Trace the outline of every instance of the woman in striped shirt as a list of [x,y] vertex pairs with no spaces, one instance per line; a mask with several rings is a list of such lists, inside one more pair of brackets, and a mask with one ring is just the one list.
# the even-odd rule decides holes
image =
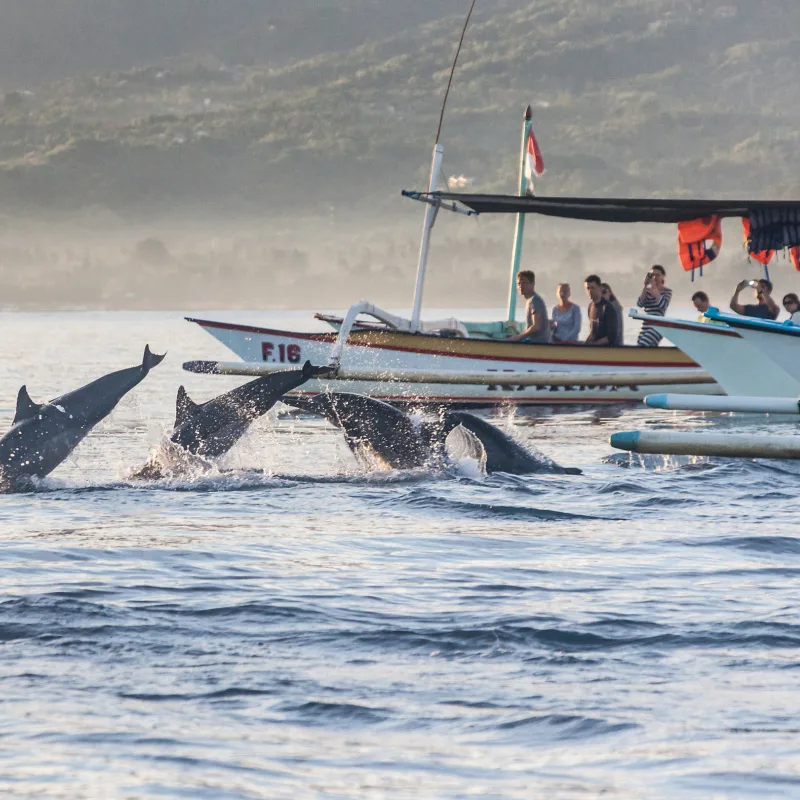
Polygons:
[[[671,300],[672,290],[665,286],[665,269],[660,265],[654,265],[646,276],[643,290],[637,302],[637,306],[644,309],[647,314],[659,316],[664,316]],[[662,339],[662,333],[644,322],[636,344],[642,347],[657,347]]]

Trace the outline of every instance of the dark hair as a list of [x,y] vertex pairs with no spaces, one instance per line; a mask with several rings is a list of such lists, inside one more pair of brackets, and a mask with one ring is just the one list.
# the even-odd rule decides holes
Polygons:
[[758,281],[758,285],[762,285],[764,286],[771,292],[773,288],[773,286],[772,282],[766,279],[763,278]]
[[601,287],[609,292],[609,298],[612,302],[616,301],[616,297],[613,291],[608,283],[604,282],[601,283]]
[[654,271],[659,271],[662,275],[662,276],[666,277],[666,272],[664,267],[660,265],[656,264],[651,267],[651,272]]
[[585,278],[585,283],[595,283],[601,286],[602,284],[600,277],[595,274],[591,274]]
[[531,282],[535,283],[535,273],[530,270],[524,270],[517,273],[517,278],[523,278]]
[[800,299],[796,293],[789,293],[784,296],[782,303],[785,305],[788,301],[793,302],[799,306],[800,306]]
[[704,291],[698,291],[693,294],[691,300],[694,301],[698,299],[704,302],[709,302],[709,297]]

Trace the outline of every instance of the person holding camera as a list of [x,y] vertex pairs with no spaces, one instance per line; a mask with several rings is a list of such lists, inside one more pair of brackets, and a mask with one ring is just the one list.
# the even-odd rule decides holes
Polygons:
[[[665,286],[666,271],[662,265],[654,265],[646,275],[642,292],[637,301],[637,306],[644,309],[646,314],[664,317],[672,297],[672,290]],[[663,335],[657,330],[645,322],[641,330],[636,344],[641,347],[658,347]]]
[[[746,280],[740,281],[730,302],[730,307],[734,312],[745,316],[770,320],[776,320],[781,310],[771,296],[773,285],[769,280],[761,279],[759,280]],[[753,288],[757,303],[744,305],[739,302],[739,294],[747,285]]]

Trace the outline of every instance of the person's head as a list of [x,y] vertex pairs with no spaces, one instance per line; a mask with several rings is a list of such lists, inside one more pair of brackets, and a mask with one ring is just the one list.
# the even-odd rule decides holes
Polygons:
[[522,270],[517,275],[517,285],[521,295],[527,299],[533,296],[535,289],[535,275],[533,271],[529,270]]
[[691,299],[697,311],[704,314],[708,309],[710,305],[710,301],[708,295],[702,291],[696,291]]
[[772,284],[769,280],[761,278],[757,283],[755,290],[755,294],[759,303],[766,304],[766,296],[770,296],[773,288]]
[[588,275],[584,281],[585,289],[587,294],[593,302],[599,302],[602,297],[602,283],[600,278],[596,274]]
[[601,285],[601,292],[603,299],[612,302],[617,301],[613,291],[608,283],[602,282]]
[[791,315],[800,310],[800,300],[796,293],[788,293],[783,298],[782,304],[787,312]]
[[660,289],[665,285],[666,272],[663,266],[657,264],[652,266],[649,272],[650,277],[650,281],[653,285],[654,288]]
[[567,283],[560,283],[557,287],[557,296],[561,304],[565,304],[568,302],[571,296],[571,286]]

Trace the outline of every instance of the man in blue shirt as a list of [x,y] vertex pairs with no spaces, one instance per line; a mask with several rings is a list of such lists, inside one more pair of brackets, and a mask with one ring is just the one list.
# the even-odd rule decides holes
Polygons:
[[[773,286],[769,280],[761,279],[757,281],[740,281],[730,303],[730,308],[735,312],[741,315],[769,320],[775,320],[781,311],[771,296]],[[757,303],[744,305],[739,302],[738,298],[741,291],[748,285],[753,287]]]

